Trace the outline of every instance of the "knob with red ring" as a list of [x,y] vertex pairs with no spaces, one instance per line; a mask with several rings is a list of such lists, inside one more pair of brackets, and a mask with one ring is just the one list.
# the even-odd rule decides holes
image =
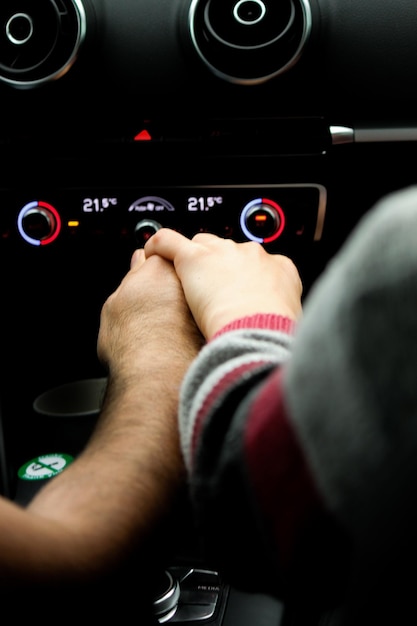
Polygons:
[[240,223],[243,232],[249,239],[263,244],[267,244],[276,240],[283,232],[285,225],[285,216],[283,211],[279,204],[270,199],[264,198],[258,198],[248,203],[244,208],[241,214]]
[[58,211],[49,203],[42,201],[34,201],[26,204],[19,213],[18,218],[18,230],[23,239],[33,246],[44,246],[49,244],[56,240],[61,230],[62,223]]

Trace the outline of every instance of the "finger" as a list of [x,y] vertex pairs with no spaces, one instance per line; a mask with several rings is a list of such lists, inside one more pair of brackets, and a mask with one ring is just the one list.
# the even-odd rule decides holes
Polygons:
[[145,244],[144,249],[145,257],[148,258],[153,255],[158,255],[170,261],[175,261],[175,257],[179,250],[187,246],[191,245],[191,241],[186,237],[178,232],[168,228],[162,228],[155,233]]
[[198,232],[200,233],[196,233],[192,238],[192,241],[204,244],[207,243],[215,243],[223,239],[217,235],[211,233],[205,232]]
[[139,268],[145,261],[145,254],[143,249],[136,249],[132,255],[130,265],[130,269],[137,268]]

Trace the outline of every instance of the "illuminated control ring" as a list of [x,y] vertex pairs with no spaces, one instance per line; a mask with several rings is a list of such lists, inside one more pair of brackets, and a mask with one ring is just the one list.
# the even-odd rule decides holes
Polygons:
[[[285,216],[283,210],[277,203],[272,200],[264,198],[258,198],[248,203],[244,208],[241,214],[240,223],[242,230],[248,239],[255,241],[262,244],[267,244],[272,242],[279,238],[283,231],[285,226]],[[255,221],[269,222],[264,237],[258,237],[249,226],[251,218]]]
[[[34,201],[25,205],[21,210],[19,214],[17,223],[19,232],[24,240],[30,244],[36,246],[44,246],[53,242],[58,236],[61,230],[61,219],[59,214],[53,206],[43,201]],[[29,218],[34,218],[42,231],[46,228],[45,233],[40,236],[34,237],[30,234],[30,230],[24,222]]]
[[143,219],[136,224],[135,231],[135,238],[139,246],[143,247],[150,237],[163,227],[159,222],[152,219]]

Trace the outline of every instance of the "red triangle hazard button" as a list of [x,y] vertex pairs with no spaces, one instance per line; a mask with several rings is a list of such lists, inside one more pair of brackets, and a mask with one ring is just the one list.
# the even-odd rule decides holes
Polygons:
[[149,132],[145,129],[141,131],[134,137],[135,142],[136,141],[150,141],[152,138]]

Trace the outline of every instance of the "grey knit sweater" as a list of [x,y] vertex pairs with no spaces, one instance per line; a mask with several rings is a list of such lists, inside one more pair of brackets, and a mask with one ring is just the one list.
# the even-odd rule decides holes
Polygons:
[[369,212],[308,294],[302,319],[295,330],[286,319],[261,314],[231,323],[204,348],[191,367],[182,388],[179,418],[182,447],[189,474],[191,495],[208,556],[232,582],[248,589],[266,591],[291,600],[301,596],[325,604],[342,595],[358,596],[367,584],[374,604],[381,588],[388,594],[396,586],[404,588],[403,566],[407,555],[416,556],[417,448],[417,187],[390,195]]

